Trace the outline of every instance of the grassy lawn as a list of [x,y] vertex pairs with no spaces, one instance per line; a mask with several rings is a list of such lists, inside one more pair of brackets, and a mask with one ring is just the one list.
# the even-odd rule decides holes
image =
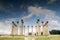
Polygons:
[[53,36],[49,39],[52,40],[60,40],[60,36]]
[[48,36],[44,36],[40,37],[36,37],[35,40],[60,40],[60,36],[52,36],[46,37]]
[[[60,40],[60,36],[37,36],[36,35],[35,40]],[[24,38],[15,38],[11,37],[13,38],[7,37],[0,37],[0,40],[24,40]]]
[[39,38],[35,38],[35,40],[50,40],[50,37],[37,37]]
[[0,40],[24,40],[24,38],[10,38],[4,37],[0,37]]

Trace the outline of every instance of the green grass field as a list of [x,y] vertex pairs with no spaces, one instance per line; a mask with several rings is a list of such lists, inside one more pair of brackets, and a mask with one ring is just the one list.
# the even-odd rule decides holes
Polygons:
[[39,37],[37,38],[36,36],[35,40],[60,40],[60,36],[52,36],[48,37],[44,36],[46,37]]
[[[60,40],[60,36],[37,36],[36,35],[35,40]],[[7,37],[0,37],[0,40],[24,40],[24,38],[17,38],[11,37],[13,38]]]
[[4,37],[0,37],[0,40],[24,40],[24,38],[12,38]]

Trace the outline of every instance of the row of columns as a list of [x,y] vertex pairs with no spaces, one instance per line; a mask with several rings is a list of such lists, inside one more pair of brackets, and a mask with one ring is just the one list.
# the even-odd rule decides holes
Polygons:
[[[48,24],[48,20],[44,25],[44,22],[42,22],[42,29],[43,31],[41,33],[41,26],[39,22],[41,20],[37,19],[37,26],[35,26],[37,33],[36,31],[36,35],[49,35]],[[17,25],[13,22],[11,23],[13,23],[12,28],[12,34],[14,35],[18,35],[18,29]],[[24,24],[23,26],[24,22],[22,18],[21,20],[21,24],[20,29],[20,35],[23,35],[23,31],[25,28]],[[32,35],[33,33],[33,25],[32,27]],[[28,27],[28,34],[29,32],[29,25]],[[18,22],[17,21],[17,23],[18,23]],[[25,34],[25,31],[24,32]]]

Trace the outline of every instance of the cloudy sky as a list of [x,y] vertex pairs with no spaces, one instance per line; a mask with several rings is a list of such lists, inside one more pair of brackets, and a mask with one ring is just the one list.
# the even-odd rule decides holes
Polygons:
[[[31,25],[35,26],[36,24],[36,20],[39,19],[40,19],[40,24],[43,20],[44,22],[49,21],[49,30],[55,29],[60,30],[60,0],[0,0],[0,34],[3,34],[1,33],[6,34],[7,34],[11,33],[11,29],[12,23],[10,22],[14,21],[16,23],[18,20],[20,22],[21,19],[24,19],[24,25],[26,26],[30,25],[28,26],[33,26]],[[19,25],[20,27],[20,24],[16,24]]]

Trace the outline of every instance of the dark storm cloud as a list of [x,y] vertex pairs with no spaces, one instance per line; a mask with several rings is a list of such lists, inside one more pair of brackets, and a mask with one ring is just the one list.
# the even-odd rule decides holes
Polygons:
[[[31,5],[34,6],[36,4],[40,4],[40,1],[38,0],[0,0],[0,19],[3,18],[15,17],[23,16],[21,15],[26,15],[27,13],[27,7]],[[19,16],[17,16],[17,15],[18,15]]]
[[[57,7],[58,10],[60,6],[59,5],[59,0],[57,3],[53,4],[48,4],[49,0],[0,0],[0,19],[3,18],[16,17],[22,17],[24,15],[28,15],[28,14],[27,10],[28,12],[27,8],[30,6],[35,6],[38,5],[36,6],[46,7],[52,9],[50,8],[54,9]],[[57,4],[58,4],[58,5],[57,6]],[[54,6],[53,7],[53,5],[54,5]],[[55,5],[55,8],[54,7]]]

